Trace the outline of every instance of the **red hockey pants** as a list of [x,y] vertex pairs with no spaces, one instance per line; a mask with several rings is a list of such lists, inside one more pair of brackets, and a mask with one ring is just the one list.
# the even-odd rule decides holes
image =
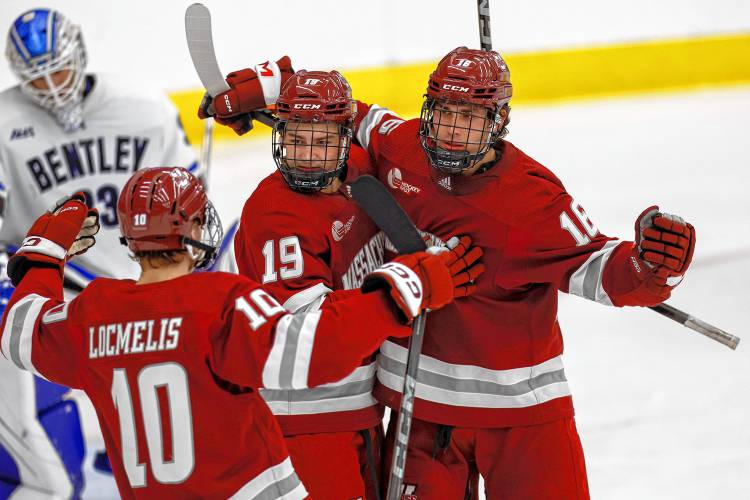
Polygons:
[[383,434],[382,426],[378,426],[362,431],[309,434],[287,436],[285,440],[293,466],[312,499],[317,500],[351,500],[356,499],[377,500],[376,489],[379,485]]
[[[583,451],[573,417],[531,426],[487,429],[467,428],[453,428],[415,419],[412,426],[401,500],[459,500],[477,498],[476,483],[477,474],[481,474],[485,482],[486,499],[494,500],[589,500],[589,495]],[[384,480],[387,484],[395,435],[396,415],[392,414],[386,438]]]

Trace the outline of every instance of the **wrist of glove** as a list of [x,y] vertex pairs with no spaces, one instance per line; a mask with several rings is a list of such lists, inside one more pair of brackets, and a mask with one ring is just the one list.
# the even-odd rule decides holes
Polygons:
[[230,73],[227,77],[226,81],[230,89],[215,96],[205,94],[198,111],[199,118],[215,117],[220,124],[228,125],[240,135],[250,130],[252,118],[247,114],[252,112],[275,106],[283,85],[294,73],[289,56],[285,56],[274,63],[270,61],[257,65],[252,69],[245,69]]
[[635,221],[635,241],[629,259],[635,282],[633,290],[625,297],[620,299],[621,305],[653,305],[662,302],[670,297],[672,289],[680,283],[692,260],[696,239],[694,227],[677,216],[660,212],[658,206],[651,206],[642,212]]
[[54,208],[37,219],[28,232],[19,249],[9,258],[7,274],[16,287],[28,270],[33,267],[50,267],[62,270],[65,261],[88,250],[95,242],[94,235],[99,231],[99,221],[98,210],[86,207],[84,194],[79,192],[60,201]]
[[452,238],[446,248],[431,247],[428,251],[399,256],[368,275],[363,282],[362,291],[366,293],[378,289],[386,289],[408,324],[425,309],[435,310],[445,306],[456,298],[471,295],[477,289],[474,280],[485,270],[480,260],[483,253],[479,248],[471,246],[470,237]]

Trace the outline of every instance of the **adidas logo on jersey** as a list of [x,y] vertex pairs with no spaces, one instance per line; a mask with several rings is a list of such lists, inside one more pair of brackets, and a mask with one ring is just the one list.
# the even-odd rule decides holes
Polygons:
[[394,167],[389,171],[387,179],[390,187],[401,191],[408,195],[421,193],[421,189],[402,180],[402,175],[400,169]]
[[450,191],[452,190],[451,179],[451,177],[444,177],[444,178],[438,181],[438,185],[444,189]]
[[29,126],[25,128],[13,129],[9,140],[22,139],[35,136],[33,126]]

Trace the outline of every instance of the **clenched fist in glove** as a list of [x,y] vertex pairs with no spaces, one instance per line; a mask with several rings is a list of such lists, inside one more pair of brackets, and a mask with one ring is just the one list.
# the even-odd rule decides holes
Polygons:
[[214,117],[218,123],[231,127],[239,136],[252,129],[252,118],[249,113],[259,111],[274,106],[279,96],[281,87],[294,74],[289,56],[284,56],[276,62],[267,62],[257,65],[252,69],[243,69],[229,74],[226,79],[230,89],[213,97],[206,93],[203,98],[198,113],[199,118]]
[[659,212],[658,206],[651,206],[642,212],[638,217],[635,224],[635,238],[634,247],[629,257],[629,264],[633,278],[633,288],[625,293],[616,293],[613,302],[617,305],[655,305],[669,298],[672,289],[680,283],[692,259],[696,239],[694,227],[677,216]]
[[83,193],[79,192],[60,201],[54,208],[37,219],[28,232],[21,246],[9,260],[7,274],[16,287],[30,267],[56,267],[61,271],[66,260],[87,251],[95,242],[94,235],[99,231],[99,217],[97,209],[87,208]]
[[409,323],[425,309],[439,309],[452,301],[457,297],[464,297],[473,293],[476,288],[474,281],[484,270],[484,266],[479,260],[483,254],[480,248],[471,246],[470,237],[452,238],[447,248],[431,247],[428,251],[398,256],[392,261],[375,270],[366,277],[361,288],[364,293],[383,288],[387,289],[395,303]]

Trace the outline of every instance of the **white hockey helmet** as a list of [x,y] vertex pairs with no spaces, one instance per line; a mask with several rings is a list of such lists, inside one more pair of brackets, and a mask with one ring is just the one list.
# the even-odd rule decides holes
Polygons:
[[60,13],[51,9],[40,8],[27,11],[22,14],[14,21],[9,30],[6,51],[10,66],[21,82],[21,91],[34,102],[51,112],[66,130],[75,130],[82,125],[81,103],[82,103],[87,55],[79,26],[73,23]]

